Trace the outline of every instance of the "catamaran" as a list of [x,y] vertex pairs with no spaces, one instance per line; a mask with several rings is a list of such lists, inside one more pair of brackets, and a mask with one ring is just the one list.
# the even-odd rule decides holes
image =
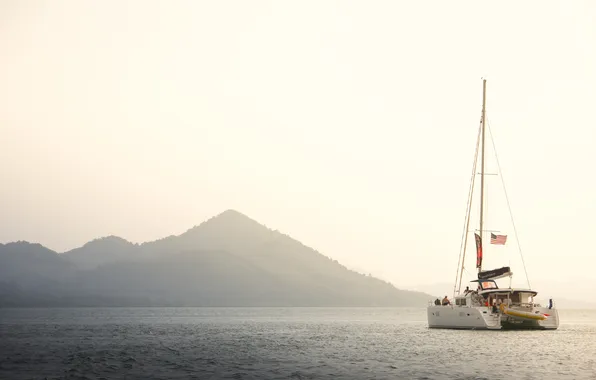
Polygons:
[[[427,307],[428,328],[467,329],[487,329],[491,330],[514,329],[557,329],[559,325],[559,316],[551,298],[545,306],[534,301],[538,292],[530,288],[528,279],[528,288],[516,288],[511,286],[513,274],[509,265],[487,270],[483,268],[483,241],[490,233],[490,244],[498,246],[507,243],[507,236],[485,228],[486,209],[485,176],[493,173],[485,173],[485,148],[487,123],[486,112],[486,79],[483,80],[482,114],[479,128],[466,212],[465,223],[452,299],[437,299]],[[470,219],[474,195],[474,183],[479,174],[480,181],[479,220],[478,229],[473,230],[476,250],[476,269],[477,273],[463,292],[461,290],[463,276],[465,268],[465,255],[467,250],[470,227]],[[508,287],[499,287],[496,280],[509,278]],[[477,174],[478,152],[480,151],[480,172]],[[504,191],[508,207],[509,202]],[[512,224],[513,218],[509,207]],[[516,239],[515,225],[513,224]],[[498,171],[500,171],[497,158]]]

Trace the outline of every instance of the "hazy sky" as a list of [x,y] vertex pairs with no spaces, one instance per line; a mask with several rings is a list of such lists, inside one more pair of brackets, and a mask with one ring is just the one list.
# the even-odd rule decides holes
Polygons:
[[[293,237],[352,268],[387,279],[401,287],[454,281],[481,105],[482,77],[488,78],[488,113],[530,278],[534,287],[552,279],[594,290],[594,259],[596,131],[593,113],[596,102],[596,3],[589,1],[459,2],[435,1],[0,1],[0,242],[28,240],[62,252],[111,233],[138,243],[179,233],[230,207]],[[499,177],[489,176],[488,227],[512,235],[505,202],[490,202],[499,190]],[[487,247],[487,263],[512,264],[515,274],[523,275],[514,243],[503,247]],[[474,272],[473,247],[467,260],[469,273]]]

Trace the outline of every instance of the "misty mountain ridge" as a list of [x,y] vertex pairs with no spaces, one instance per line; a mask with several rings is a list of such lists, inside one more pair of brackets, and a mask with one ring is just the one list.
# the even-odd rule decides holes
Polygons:
[[62,253],[66,257],[81,269],[92,269],[105,264],[121,261],[132,261],[163,258],[173,254],[191,250],[220,250],[233,251],[239,254],[248,256],[261,254],[264,245],[278,243],[284,247],[305,248],[322,257],[321,253],[278,231],[269,229],[254,220],[235,210],[228,210],[211,218],[179,235],[172,235],[156,240],[139,244],[130,242],[123,238],[113,235],[92,240],[81,247]]
[[19,274],[0,278],[0,305],[48,306],[67,306],[74,305],[97,306],[103,305],[118,306],[424,306],[431,296],[423,293],[400,290],[387,282],[355,272],[284,234],[266,227],[235,210],[228,210],[177,236],[172,235],[155,241],[136,244],[116,236],[109,236],[93,240],[78,248],[59,254],[38,244],[12,243],[0,246],[0,266],[5,271]]
[[101,238],[95,239],[78,248],[76,248],[61,255],[68,259],[81,269],[93,269],[103,264],[116,261],[133,259],[137,251],[138,244],[134,244],[122,238],[115,236],[109,236]]

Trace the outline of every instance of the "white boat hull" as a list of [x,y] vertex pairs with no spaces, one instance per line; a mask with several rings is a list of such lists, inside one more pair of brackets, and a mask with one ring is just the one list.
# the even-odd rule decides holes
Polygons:
[[536,312],[549,315],[543,320],[538,320],[527,318],[509,316],[498,312],[492,314],[492,308],[479,306],[480,307],[439,306],[432,305],[427,308],[428,328],[459,329],[486,330],[519,329],[557,329],[559,324],[558,314],[556,309],[552,309],[537,307],[532,310]]

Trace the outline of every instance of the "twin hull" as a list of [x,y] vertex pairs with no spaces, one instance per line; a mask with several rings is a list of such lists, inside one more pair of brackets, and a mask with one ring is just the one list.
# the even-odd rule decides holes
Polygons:
[[427,315],[429,328],[462,329],[486,329],[490,330],[513,329],[557,329],[559,324],[558,315],[557,310],[539,307],[534,307],[533,312],[537,311],[541,314],[548,314],[547,318],[543,320],[537,320],[529,318],[510,316],[499,313],[492,313],[492,308],[486,307],[463,307],[448,305],[450,306],[433,306],[427,307]]

